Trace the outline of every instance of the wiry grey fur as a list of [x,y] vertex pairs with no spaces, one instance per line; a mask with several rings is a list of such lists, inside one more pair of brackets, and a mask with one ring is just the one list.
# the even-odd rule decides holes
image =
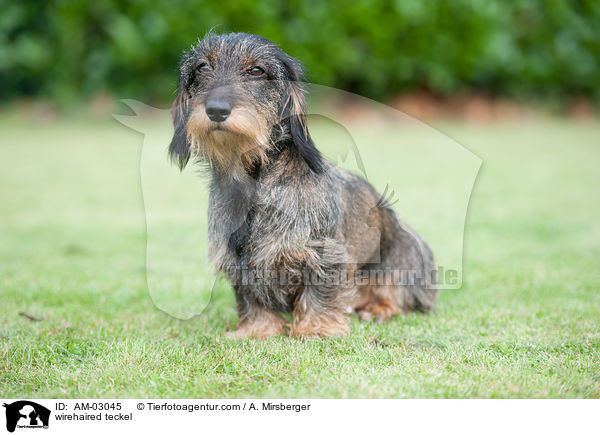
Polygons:
[[[432,308],[436,297],[433,256],[427,244],[398,218],[384,199],[364,179],[340,169],[321,157],[308,133],[300,63],[271,42],[257,35],[236,33],[220,35],[210,34],[184,55],[181,62],[178,95],[173,105],[175,133],[169,149],[173,159],[182,167],[193,157],[210,171],[209,230],[209,254],[217,269],[230,279],[236,294],[239,316],[238,329],[230,335],[241,337],[266,337],[283,333],[288,325],[292,335],[309,336],[341,335],[348,332],[347,315],[354,310],[363,319],[385,320],[394,315],[412,310],[426,311]],[[227,100],[233,109],[225,122],[218,124],[205,117],[206,103],[216,98]],[[371,272],[408,271],[408,281],[397,283],[355,280]],[[293,323],[289,326],[280,313],[293,312]],[[257,65],[265,73],[256,77],[250,73]],[[330,277],[348,276],[351,280],[345,284]]]

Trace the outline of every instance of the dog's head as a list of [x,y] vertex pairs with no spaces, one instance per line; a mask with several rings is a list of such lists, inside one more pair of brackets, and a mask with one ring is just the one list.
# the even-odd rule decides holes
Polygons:
[[248,170],[268,160],[270,150],[290,147],[302,157],[313,171],[318,172],[322,170],[321,158],[310,137],[306,123],[306,107],[302,82],[302,68],[300,63],[269,40],[256,35],[241,33],[220,34],[209,34],[193,48],[184,54],[181,60],[178,94],[172,106],[172,113],[175,130],[169,149],[170,156],[182,169],[193,155],[220,171],[233,172],[240,166]]

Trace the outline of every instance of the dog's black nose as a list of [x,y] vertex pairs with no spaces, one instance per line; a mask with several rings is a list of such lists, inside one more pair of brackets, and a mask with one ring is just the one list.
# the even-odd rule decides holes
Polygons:
[[226,101],[221,99],[214,99],[216,100],[211,100],[206,103],[205,108],[206,113],[209,119],[214,122],[221,122],[225,121],[231,112],[232,109],[230,104]]

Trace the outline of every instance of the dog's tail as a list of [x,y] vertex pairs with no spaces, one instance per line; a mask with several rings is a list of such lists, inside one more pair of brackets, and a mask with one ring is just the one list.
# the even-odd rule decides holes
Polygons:
[[385,226],[392,231],[388,234],[382,234],[382,252],[383,260],[387,265],[399,270],[401,278],[398,288],[398,302],[402,311],[419,311],[423,312],[430,311],[433,307],[437,298],[437,271],[432,251],[426,241],[422,238],[396,215],[396,214],[386,203],[378,204],[384,211]]
[[419,251],[422,259],[420,266],[421,272],[416,274],[416,279],[414,283],[409,283],[406,287],[408,293],[405,301],[407,309],[426,312],[433,308],[436,301],[438,292],[437,283],[436,267],[432,251],[429,246],[420,236],[416,236],[418,240],[417,242]]

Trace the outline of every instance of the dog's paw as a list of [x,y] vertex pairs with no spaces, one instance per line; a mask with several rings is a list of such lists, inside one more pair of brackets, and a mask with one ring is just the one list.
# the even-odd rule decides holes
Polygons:
[[285,326],[288,324],[282,319],[276,315],[269,313],[251,322],[246,322],[239,325],[237,330],[228,332],[225,333],[225,337],[231,339],[244,339],[251,338],[263,340],[272,337],[280,335],[285,333]]
[[314,338],[325,337],[344,336],[348,335],[350,330],[348,324],[346,316],[342,313],[329,313],[325,314],[315,315],[309,317],[305,317],[300,320],[296,320],[292,325],[290,333],[293,336],[305,338]]
[[362,310],[358,310],[357,313],[358,317],[362,320],[368,322],[372,320],[373,320],[373,315],[370,311]]
[[366,321],[374,321],[378,323],[381,323],[389,319],[400,312],[400,311],[395,304],[385,301],[377,303],[370,303],[361,308],[357,309],[357,314],[360,319]]

